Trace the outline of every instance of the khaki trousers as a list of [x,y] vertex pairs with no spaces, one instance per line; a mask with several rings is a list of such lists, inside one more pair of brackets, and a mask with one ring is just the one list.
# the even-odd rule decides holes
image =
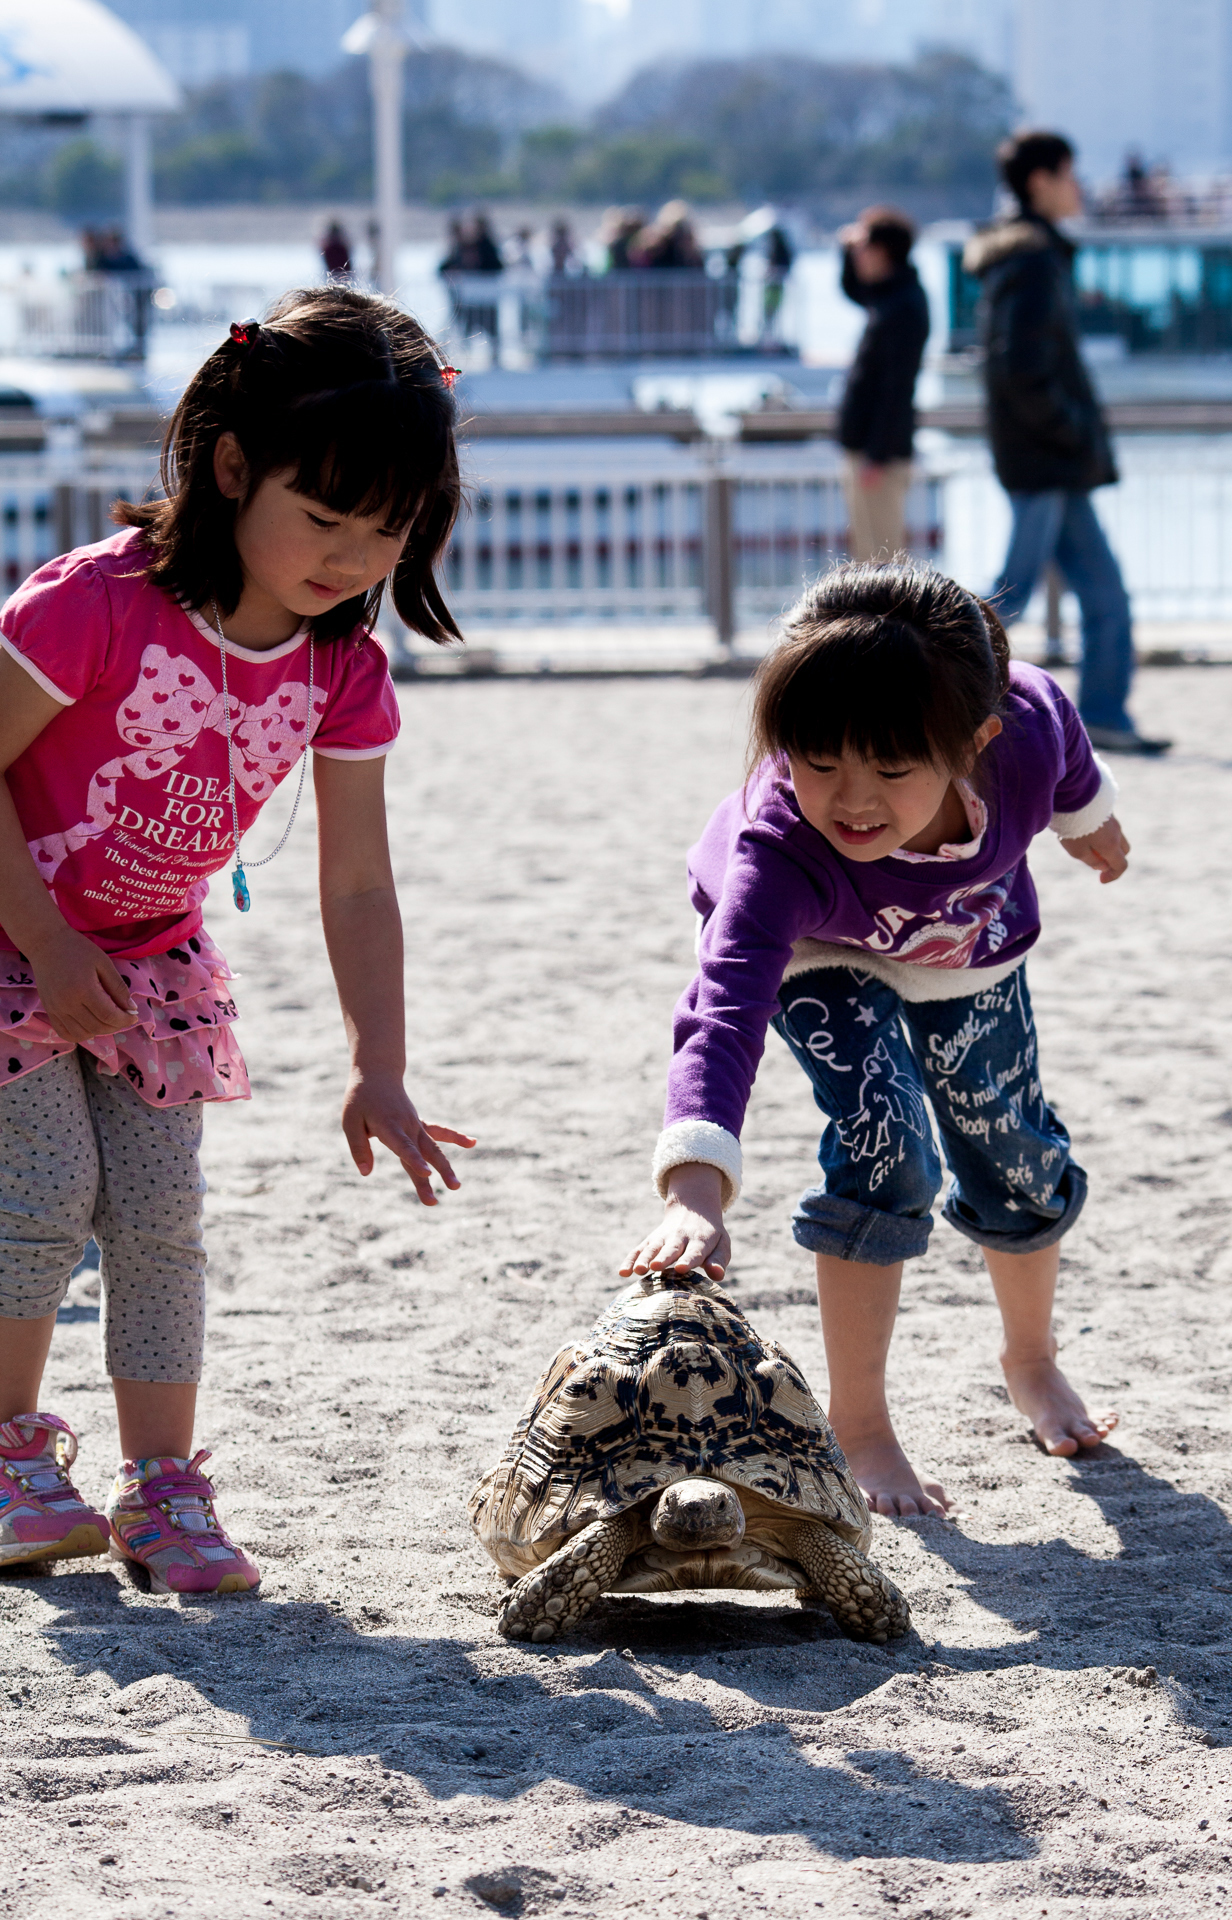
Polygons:
[[906,495],[912,478],[912,461],[898,458],[884,464],[878,486],[869,488],[860,485],[860,474],[866,463],[862,454],[845,452],[843,482],[850,522],[850,551],[853,559],[862,562],[887,561],[905,546],[904,512]]

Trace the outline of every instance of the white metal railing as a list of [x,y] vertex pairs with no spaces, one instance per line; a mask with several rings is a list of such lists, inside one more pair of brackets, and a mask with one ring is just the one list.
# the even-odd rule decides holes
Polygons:
[[109,361],[141,360],[144,356],[153,278],[145,272],[127,273],[66,272],[54,280],[23,276],[0,283],[0,350],[32,356],[85,358]]
[[[795,447],[564,441],[481,443],[470,451],[469,505],[459,521],[445,564],[445,589],[463,627],[477,637],[485,627],[514,624],[683,626],[711,620],[720,638],[770,619],[845,551],[846,517],[835,449],[818,442]],[[1124,436],[1117,442],[1123,482],[1093,496],[1125,573],[1137,619],[1157,622],[1232,623],[1232,436]],[[151,455],[135,453],[90,470],[84,456],[0,455],[0,589],[5,595],[54,553],[108,536],[112,501],[142,496],[157,480]],[[931,453],[908,498],[908,528],[911,547],[978,591],[988,590],[1004,557],[1010,510],[982,448],[950,444]]]
[[730,351],[738,346],[742,282],[739,274],[649,269],[592,274],[537,274],[525,268],[485,274],[451,272],[443,276],[451,301],[451,328],[462,341],[485,335],[499,356],[544,357],[548,360],[652,356],[699,356]]
[[629,473],[616,478],[549,476],[533,473],[509,473],[476,489],[456,531],[446,566],[450,600],[462,620],[559,619],[574,622],[602,619],[670,621],[703,617],[704,477]]
[[71,474],[64,463],[36,455],[0,455],[0,521],[4,530],[0,554],[0,599],[6,597],[33,571],[60,552],[104,539],[116,530],[109,509],[117,498],[140,499],[156,480],[156,468],[148,456],[138,454],[127,460],[113,461],[106,468],[91,472],[82,461]]
[[[1115,451],[1121,478],[1117,486],[1099,489],[1090,497],[1121,566],[1136,619],[1155,622],[1212,623],[1232,621],[1232,435],[1194,433],[1165,435],[1128,433],[1117,436]],[[963,448],[953,444],[936,458],[945,491],[945,542],[940,564],[962,582],[985,591],[999,575],[1011,527],[1009,502],[995,480],[986,448],[976,443]]]
[[[448,555],[446,577],[451,604],[463,622],[583,622],[597,620],[695,623],[710,617],[725,639],[737,625],[770,618],[799,593],[807,581],[846,552],[847,515],[833,448],[786,449],[638,447],[597,450],[591,447],[484,447],[475,460],[485,471],[474,481]],[[920,554],[937,558],[943,544],[942,489],[936,480],[922,475],[908,499],[909,545]]]

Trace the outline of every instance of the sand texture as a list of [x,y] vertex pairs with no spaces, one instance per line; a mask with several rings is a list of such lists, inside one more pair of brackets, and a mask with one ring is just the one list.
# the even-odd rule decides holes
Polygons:
[[[876,1522],[873,1555],[911,1599],[915,1630],[895,1651],[855,1648],[816,1610],[766,1597],[613,1598],[558,1649],[506,1645],[493,1630],[500,1581],[469,1533],[463,1506],[549,1356],[615,1292],[617,1259],[653,1213],[647,1163],[659,1120],[671,1005],[692,963],[683,852],[738,771],[745,689],[726,681],[442,682],[402,690],[406,729],[391,768],[394,846],[407,923],[414,1092],[425,1114],[477,1132],[462,1193],[425,1213],[389,1158],[361,1182],[336,1130],[345,1051],[315,912],[312,827],[253,882],[247,921],[217,889],[211,924],[235,964],[255,1100],[207,1117],[211,1318],[200,1443],[213,1447],[223,1516],[265,1570],[260,1598],[194,1604],[149,1595],[106,1561],[0,1579],[0,1914],[35,1917],[650,1914],[685,1920],[764,1914],[1176,1916],[1232,1906],[1232,1362],[1227,1321],[1232,1148],[1227,822],[1232,811],[1232,675],[1163,669],[1140,676],[1138,714],[1183,743],[1167,761],[1118,767],[1135,862],[1126,881],[1105,890],[1050,842],[1037,850],[1046,935],[1030,968],[1047,1086],[1091,1175],[1091,1203],[1066,1245],[1058,1323],[1064,1363],[1094,1402],[1122,1408],[1116,1442],[1074,1465],[1040,1455],[998,1383],[996,1312],[974,1248],[942,1226],[910,1276],[892,1360],[892,1397],[908,1446],[958,1494],[958,1521]],[[790,1239],[789,1206],[815,1175],[816,1121],[805,1079],[772,1035],[747,1125],[747,1192],[733,1214],[735,1294],[824,1394],[825,1370],[808,1259]],[[75,1280],[43,1399],[81,1431],[80,1487],[100,1498],[114,1469],[115,1423],[97,1352],[97,1279]]]

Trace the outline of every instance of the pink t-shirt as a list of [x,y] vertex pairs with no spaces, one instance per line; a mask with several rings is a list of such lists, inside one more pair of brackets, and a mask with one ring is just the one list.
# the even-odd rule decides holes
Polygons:
[[[165,953],[197,932],[210,876],[228,864],[233,852],[218,632],[201,616],[185,610],[144,576],[141,530],[130,530],[57,558],[26,579],[0,613],[0,643],[63,708],[8,770],[8,781],[32,855],[64,919],[113,955],[141,956]],[[341,760],[385,755],[399,730],[399,713],[384,651],[361,628],[348,638],[315,643],[313,713],[308,715],[308,637],[305,629],[278,646],[260,652],[226,643],[236,795],[241,836],[306,749]],[[0,927],[0,948],[16,946]]]

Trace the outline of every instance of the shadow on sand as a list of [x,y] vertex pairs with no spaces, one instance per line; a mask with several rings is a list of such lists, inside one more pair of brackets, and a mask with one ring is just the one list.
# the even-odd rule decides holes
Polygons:
[[[1204,1695],[1202,1649],[1224,1639],[1232,1599],[1192,1577],[1196,1558],[1232,1561],[1232,1529],[1212,1500],[1175,1489],[1108,1445],[1072,1463],[1075,1478],[1121,1535],[1120,1555],[1094,1561],[1058,1539],[1037,1549],[1026,1572],[1022,1547],[979,1543],[938,1522],[907,1522],[985,1609],[1010,1623],[1016,1636],[998,1647],[925,1649],[914,1632],[890,1651],[845,1642],[823,1609],[625,1596],[608,1598],[566,1646],[545,1649],[508,1646],[494,1632],[496,1583],[442,1596],[476,1612],[475,1635],[418,1638],[391,1634],[381,1608],[267,1599],[236,1603],[144,1604],[120,1571],[5,1576],[4,1588],[35,1582],[52,1618],[43,1633],[68,1676],[103,1671],[117,1683],[115,1733],[174,1742],[237,1738],[212,1732],[196,1696],[244,1719],[253,1739],[289,1756],[379,1755],[395,1793],[401,1780],[441,1802],[511,1801],[549,1780],[572,1785],[612,1822],[684,1822],[755,1836],[795,1833],[837,1860],[902,1855],[955,1863],[1031,1858],[1039,1844],[997,1786],[969,1786],[918,1768],[896,1748],[849,1748],[844,1768],[825,1763],[814,1742],[834,1743],[825,1722],[798,1716],[838,1714],[886,1686],[926,1688],[943,1718],[940,1681],[953,1672],[1062,1672],[1153,1665],[1178,1676],[1172,1708],[1218,1745],[1227,1740],[1228,1694]],[[682,1698],[674,1683],[684,1674],[704,1683],[700,1697]]]

